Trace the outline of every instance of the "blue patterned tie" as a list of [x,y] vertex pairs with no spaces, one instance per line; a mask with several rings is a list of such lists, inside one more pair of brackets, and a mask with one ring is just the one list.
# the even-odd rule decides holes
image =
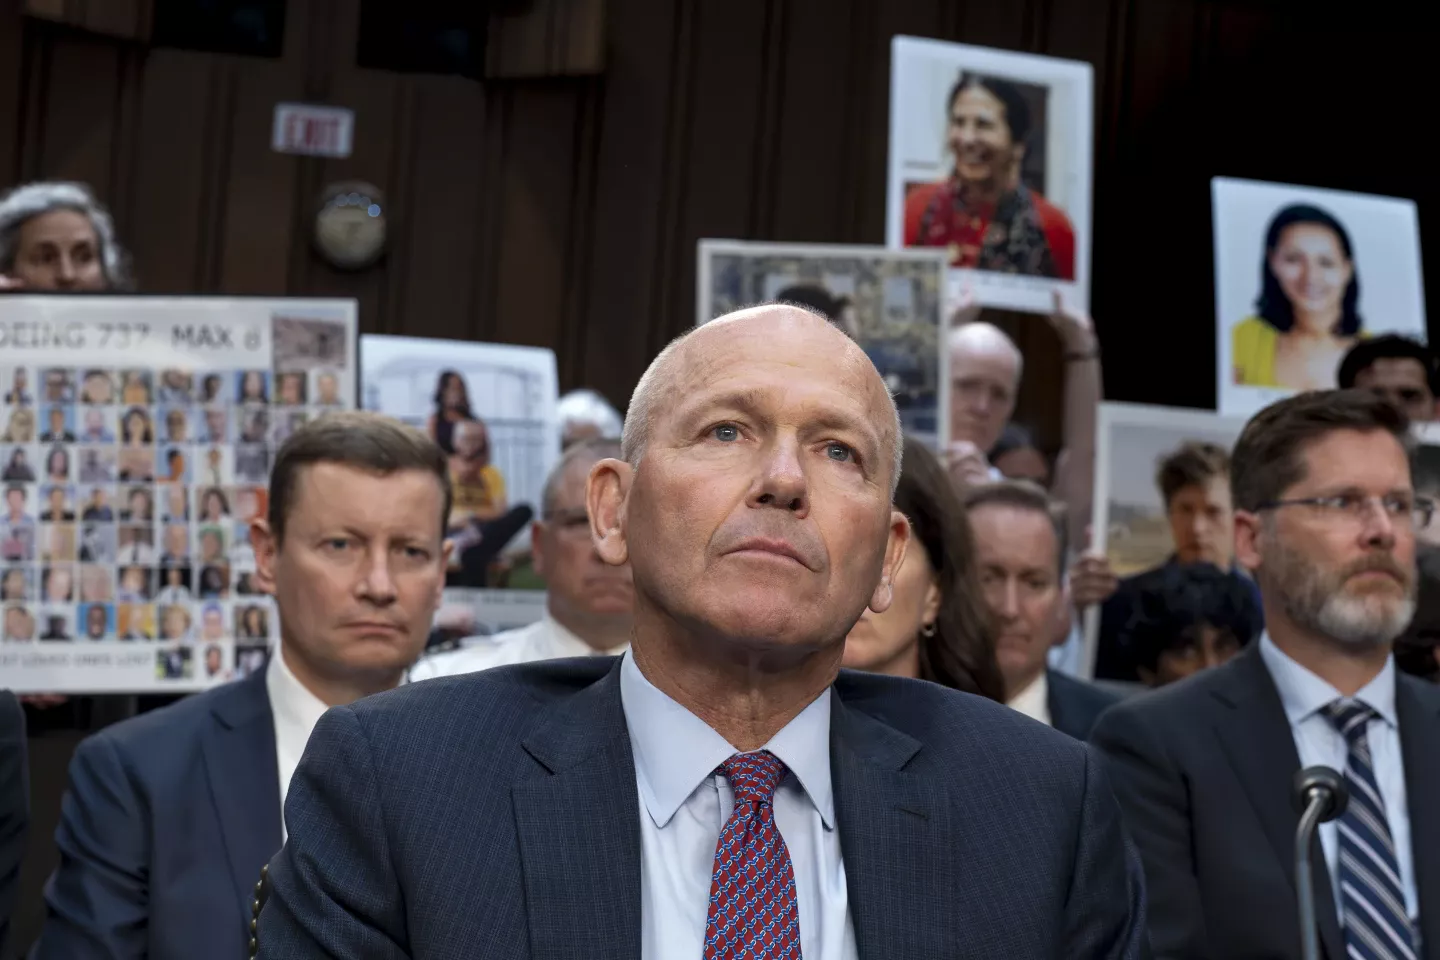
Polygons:
[[1356,960],[1416,960],[1416,937],[1405,903],[1394,845],[1374,772],[1367,730],[1369,721],[1378,716],[1369,706],[1352,700],[1337,700],[1323,708],[1323,713],[1348,742],[1348,755],[1345,773],[1350,800],[1339,821],[1339,883],[1347,956]]
[[786,770],[784,764],[768,750],[731,756],[721,767],[734,792],[734,809],[719,835],[715,857],[703,955],[704,960],[801,960],[797,894],[789,852],[774,820],[773,795]]

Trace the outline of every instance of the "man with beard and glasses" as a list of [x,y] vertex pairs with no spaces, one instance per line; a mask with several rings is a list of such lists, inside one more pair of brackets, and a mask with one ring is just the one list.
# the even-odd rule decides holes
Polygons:
[[1322,764],[1344,773],[1350,800],[1341,817],[1322,826],[1312,858],[1321,939],[1326,958],[1440,958],[1440,821],[1431,814],[1440,802],[1440,690],[1396,671],[1391,647],[1416,612],[1416,530],[1429,521],[1434,505],[1414,494],[1404,413],[1367,390],[1304,393],[1274,404],[1250,420],[1233,450],[1231,473],[1236,559],[1256,574],[1267,626],[1259,641],[1224,665],[1112,709],[1101,719],[1090,741],[1108,760],[1115,790],[1145,865],[1153,949],[1165,957],[1300,958],[1300,933],[1295,906],[1293,777],[1301,768]]

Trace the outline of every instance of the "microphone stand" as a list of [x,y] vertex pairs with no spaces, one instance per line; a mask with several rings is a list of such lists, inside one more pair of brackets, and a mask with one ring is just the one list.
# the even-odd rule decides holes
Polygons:
[[1336,770],[1322,766],[1313,766],[1299,771],[1293,781],[1292,800],[1302,810],[1295,836],[1295,876],[1300,927],[1302,960],[1321,960],[1311,856],[1311,848],[1319,825],[1339,817],[1348,805],[1348,791],[1343,778]]
[[1316,790],[1312,795],[1300,820],[1296,833],[1295,873],[1300,923],[1302,960],[1320,960],[1318,926],[1311,865],[1311,844],[1331,798]]

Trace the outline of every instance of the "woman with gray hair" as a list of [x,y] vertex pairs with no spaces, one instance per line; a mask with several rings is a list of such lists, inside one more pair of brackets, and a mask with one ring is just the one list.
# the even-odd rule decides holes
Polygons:
[[130,290],[131,286],[127,256],[116,240],[112,218],[87,186],[78,183],[56,182],[36,182],[19,187],[0,198],[0,290],[17,289],[60,291]]

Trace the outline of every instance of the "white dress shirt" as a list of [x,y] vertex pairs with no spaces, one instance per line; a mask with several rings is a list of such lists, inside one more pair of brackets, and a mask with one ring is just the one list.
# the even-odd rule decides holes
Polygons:
[[117,555],[117,563],[123,565],[146,565],[153,564],[155,560],[155,552],[153,546],[142,543],[132,543],[120,548]]
[[[1378,675],[1352,698],[1369,706],[1380,715],[1368,722],[1367,732],[1373,768],[1395,849],[1406,908],[1412,919],[1419,916],[1404,771],[1396,709],[1396,675],[1392,656]],[[1328,704],[1343,697],[1338,690],[1287,655],[1264,632],[1260,642],[1260,654],[1276,686],[1292,732],[1302,768],[1321,764],[1344,774],[1349,751],[1346,739],[1320,711]],[[1320,839],[1342,923],[1343,909],[1339,893],[1337,820],[1319,826]]]
[[282,823],[282,840],[288,836],[283,817],[284,805],[289,783],[302,756],[310,734],[328,707],[299,681],[288,667],[278,646],[270,658],[265,679],[275,731]]
[[498,666],[572,657],[620,655],[628,648],[628,644],[608,650],[596,650],[548,614],[525,627],[488,636],[471,638],[461,641],[461,648],[436,654],[423,659],[411,669],[409,677],[412,682],[435,677],[469,673]]
[[1053,726],[1048,703],[1048,681],[1046,673],[1042,670],[1035,680],[1008,701],[1007,705],[1017,711],[1048,726]]
[[[642,853],[641,900],[641,960],[668,960],[703,957],[715,853],[721,831],[734,807],[733,791],[718,766],[738,751],[712,728],[651,684],[627,654],[620,669],[621,697],[635,760]],[[831,693],[827,690],[764,745],[788,767],[774,797],[774,820],[790,854],[795,880],[802,954],[808,960],[854,960],[858,957],[848,905],[846,879],[834,809],[829,750]]]

